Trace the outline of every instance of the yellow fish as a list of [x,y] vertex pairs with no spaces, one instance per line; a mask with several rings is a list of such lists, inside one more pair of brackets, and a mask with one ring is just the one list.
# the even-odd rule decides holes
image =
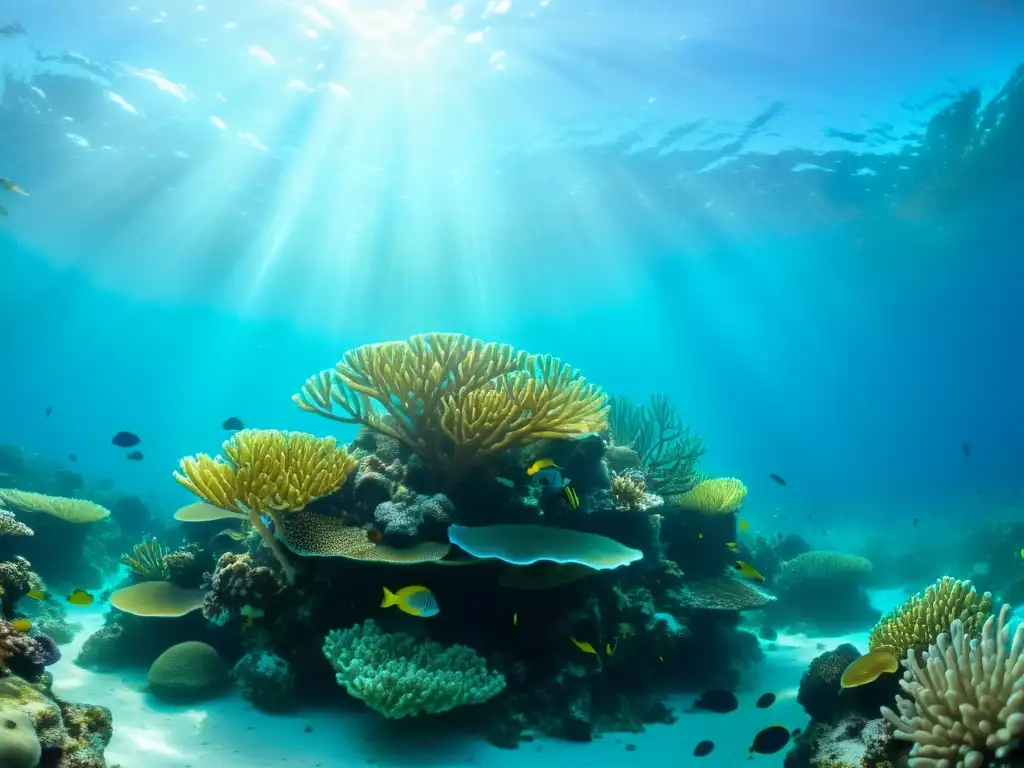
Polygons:
[[583,652],[590,654],[597,655],[597,653],[593,646],[588,642],[584,641],[580,641],[573,637],[570,637],[571,642],[578,648]]
[[518,613],[514,613],[513,616],[513,625],[517,627],[518,619]]
[[610,643],[606,643],[605,652],[607,656],[612,656],[617,649],[617,645],[618,639],[616,638],[614,645]]
[[532,476],[543,469],[550,468],[557,468],[557,464],[552,459],[546,458],[536,460],[527,470],[528,476]]
[[26,593],[26,596],[32,599],[40,601],[48,599],[50,595],[48,593],[38,589],[33,589]]
[[402,611],[410,615],[426,618],[439,614],[439,606],[433,594],[426,586],[409,586],[398,590],[397,594],[384,587],[384,596],[381,604],[382,608],[396,606]]
[[749,525],[747,521],[743,520],[741,520],[739,524],[740,530],[744,532],[748,531],[749,527]]
[[734,542],[728,542],[726,545],[728,549],[732,552],[737,552],[738,550],[738,545]]
[[18,632],[27,633],[33,626],[31,621],[26,618],[18,618],[11,622],[11,627]]
[[26,197],[31,196],[27,192],[16,183],[11,180],[4,178],[0,178],[0,186],[3,186],[7,190]]
[[737,561],[733,564],[733,568],[743,577],[754,581],[761,582],[765,582],[765,577],[758,572],[752,565],[743,561]]
[[850,688],[857,687],[871,683],[883,674],[889,674],[897,672],[899,668],[899,662],[895,654],[895,649],[890,646],[881,646],[859,657],[849,665],[843,673],[840,683],[841,688]]
[[66,598],[69,603],[79,606],[86,606],[91,605],[94,601],[94,596],[86,591],[79,589],[75,589]]
[[574,489],[569,486],[565,486],[563,493],[571,509],[576,510],[579,506],[579,498]]

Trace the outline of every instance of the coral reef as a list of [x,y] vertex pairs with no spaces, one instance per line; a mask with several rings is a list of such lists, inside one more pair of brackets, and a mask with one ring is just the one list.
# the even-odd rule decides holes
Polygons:
[[268,602],[282,591],[283,584],[268,567],[256,564],[249,554],[236,554],[228,552],[221,555],[213,572],[206,575],[203,587],[207,590],[203,605],[203,615],[214,624],[223,625],[232,619],[240,617],[245,606],[264,612],[269,606]]
[[295,691],[295,673],[290,663],[279,655],[270,650],[252,650],[241,657],[234,667],[232,674],[241,691],[243,697],[259,709],[269,712],[282,712],[292,710],[296,704]]
[[847,631],[876,621],[880,615],[871,605],[865,590],[872,567],[870,561],[862,557],[842,552],[812,550],[780,563],[774,573],[770,587],[777,592],[779,599],[767,613],[773,624],[826,633]]
[[165,561],[167,553],[154,536],[134,545],[132,553],[124,553],[121,557],[121,562],[130,567],[141,579],[152,580],[168,579],[171,571]]
[[155,660],[150,667],[147,678],[148,690],[160,699],[175,702],[185,702],[205,700],[220,694],[230,681],[229,669],[215,648],[205,643],[193,641],[187,641],[170,647]]
[[331,631],[322,649],[336,671],[337,682],[351,695],[387,717],[395,719],[445,711],[461,706],[483,703],[499,694],[506,686],[504,675],[488,670],[483,659],[465,645],[445,647],[433,641],[417,639],[406,633],[385,633],[369,618],[364,623],[342,631]]
[[898,715],[886,706],[882,708],[882,716],[896,728],[895,738],[911,742],[911,765],[924,766],[958,765],[964,768],[1017,764],[1024,759],[1020,736],[1024,731],[1024,660],[1024,625],[1019,624],[1011,640],[1008,624],[1011,608],[1005,604],[997,616],[988,616],[982,628],[979,642],[973,647],[967,625],[958,617],[929,649],[921,662],[915,650],[909,650],[904,661],[906,672],[900,684],[908,698],[897,697]]
[[[454,506],[448,497],[439,493],[428,496],[423,494],[414,494],[410,492],[398,500],[384,502],[376,506],[374,513],[374,519],[385,537],[392,536],[404,536],[414,538],[421,535],[428,538],[443,535],[443,531],[447,524],[451,522]],[[425,525],[435,527],[433,532],[419,530]]]

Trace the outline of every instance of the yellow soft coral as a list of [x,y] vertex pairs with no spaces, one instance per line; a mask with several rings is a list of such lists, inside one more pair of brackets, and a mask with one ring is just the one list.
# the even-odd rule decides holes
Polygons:
[[707,515],[724,515],[731,514],[739,510],[747,497],[747,488],[743,482],[736,478],[712,478],[701,481],[686,493],[675,496],[670,499],[671,503],[685,510],[694,511]]
[[488,343],[463,335],[434,333],[414,336],[407,341],[371,344],[347,352],[333,370],[324,371],[309,379],[294,399],[300,408],[346,423],[361,424],[400,440],[454,481],[495,453],[548,438],[562,438],[607,429],[607,398],[599,388],[586,382],[577,370],[548,355],[529,355],[508,345]]
[[992,611],[992,595],[987,592],[979,595],[969,581],[960,581],[946,576],[927,588],[923,595],[919,593],[911,597],[902,605],[880,619],[869,636],[869,650],[885,647],[893,648],[896,658],[903,658],[910,649],[922,651],[935,642],[941,633],[947,632],[955,619],[961,621],[967,637],[976,637],[980,634],[983,624]]
[[333,438],[318,438],[308,434],[270,430],[242,430],[222,445],[228,461],[203,454],[182,459],[174,478],[208,504],[246,515],[282,565],[290,582],[294,579],[294,570],[276,539],[260,518],[265,513],[281,528],[280,513],[301,511],[312,501],[339,489],[358,465],[358,461]]

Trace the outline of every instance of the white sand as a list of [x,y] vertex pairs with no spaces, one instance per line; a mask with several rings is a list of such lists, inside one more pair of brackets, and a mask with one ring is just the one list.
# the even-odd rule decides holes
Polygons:
[[[420,721],[389,722],[369,711],[354,714],[312,709],[288,716],[262,714],[235,693],[200,706],[174,706],[161,703],[141,691],[144,673],[100,674],[77,667],[72,661],[85,638],[103,623],[100,609],[74,612],[72,618],[86,625],[73,644],[62,647],[64,658],[52,668],[55,692],[67,699],[108,706],[114,714],[114,737],[107,751],[108,762],[128,768],[271,768],[353,768],[364,765],[439,768],[468,765],[508,768],[539,758],[549,765],[558,761],[576,768],[648,767],[671,757],[673,765],[699,765],[708,768],[733,768],[746,764],[749,746],[758,730],[776,723],[792,728],[806,728],[807,717],[795,699],[800,678],[812,658],[844,641],[865,649],[867,633],[833,638],[809,638],[803,635],[780,635],[771,651],[765,642],[765,661],[746,679],[738,711],[724,715],[690,711],[695,696],[681,696],[672,701],[680,720],[672,726],[649,726],[644,734],[610,734],[588,745],[546,740],[521,745],[518,750],[503,750]],[[755,756],[750,766],[782,767],[785,750],[773,756]],[[703,758],[692,758],[693,747],[704,738],[715,742],[715,751]],[[753,706],[759,695],[771,690],[779,699],[764,711]],[[903,598],[896,594],[878,595],[877,607],[886,609]]]

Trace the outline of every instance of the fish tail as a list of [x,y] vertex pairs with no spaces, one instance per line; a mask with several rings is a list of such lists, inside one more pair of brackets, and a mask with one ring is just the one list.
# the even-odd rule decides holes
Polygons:
[[386,586],[383,589],[383,599],[380,607],[384,608],[393,606],[399,604],[399,599],[397,595],[389,590]]
[[563,491],[565,497],[571,509],[577,509],[579,506],[579,498],[572,486],[566,485]]

